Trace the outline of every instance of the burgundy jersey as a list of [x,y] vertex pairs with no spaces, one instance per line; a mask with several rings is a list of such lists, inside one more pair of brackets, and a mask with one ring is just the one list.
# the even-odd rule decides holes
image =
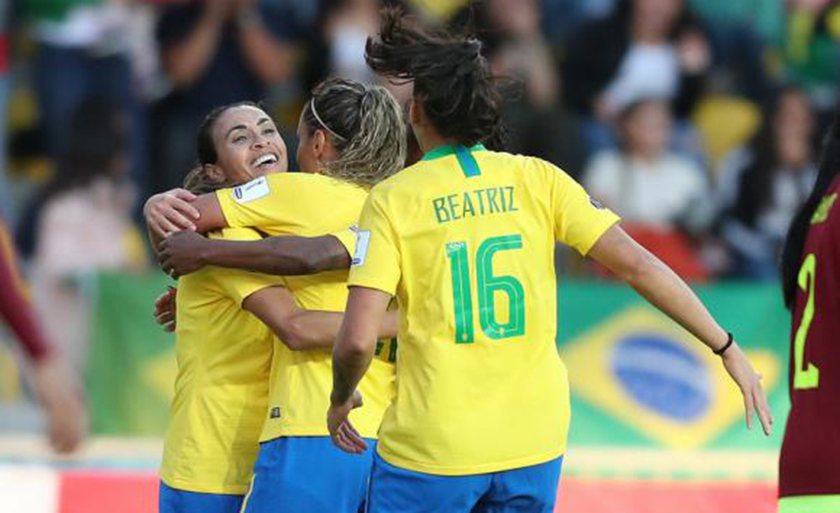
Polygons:
[[781,498],[809,495],[840,495],[840,177],[838,177],[827,192],[811,220],[801,260],[793,314],[789,376],[791,408],[787,423],[780,459],[779,494]]

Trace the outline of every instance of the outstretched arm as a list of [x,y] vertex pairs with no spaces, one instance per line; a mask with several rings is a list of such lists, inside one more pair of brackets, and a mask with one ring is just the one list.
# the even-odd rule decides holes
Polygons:
[[[242,304],[243,308],[252,313],[267,325],[287,347],[295,351],[331,348],[342,324],[344,314],[339,312],[313,311],[301,309],[294,300],[292,294],[283,287],[276,286],[263,289],[250,295]],[[397,336],[399,325],[397,311],[392,311],[385,316],[375,338],[392,338]]]
[[[727,342],[728,334],[717,323],[702,303],[688,286],[669,268],[656,257],[629,237],[619,226],[613,225],[595,244],[588,255],[605,266],[635,289],[638,293],[713,350],[721,350]],[[744,397],[747,427],[751,429],[753,411],[757,413],[765,434],[770,435],[773,420],[760,381],[761,377],[754,370],[739,346],[734,343],[722,354],[722,361],[727,371],[740,388]]]
[[257,241],[210,240],[194,232],[184,231],[169,236],[160,243],[158,256],[162,269],[171,276],[176,277],[191,273],[207,265],[241,269],[268,274],[284,276],[316,274],[323,271],[350,268],[350,256],[346,248],[336,237],[329,235],[315,237],[281,236],[270,237]]

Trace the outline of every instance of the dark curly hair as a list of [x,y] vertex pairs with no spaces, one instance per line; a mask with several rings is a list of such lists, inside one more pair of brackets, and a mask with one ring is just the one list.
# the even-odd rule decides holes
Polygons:
[[409,82],[413,81],[415,98],[422,106],[431,123],[440,136],[466,146],[482,143],[498,146],[502,145],[504,134],[500,112],[501,98],[497,84],[482,53],[482,43],[476,38],[453,34],[441,29],[424,29],[398,6],[383,9],[381,27],[378,38],[369,38],[366,44],[366,61],[374,71],[388,78]]

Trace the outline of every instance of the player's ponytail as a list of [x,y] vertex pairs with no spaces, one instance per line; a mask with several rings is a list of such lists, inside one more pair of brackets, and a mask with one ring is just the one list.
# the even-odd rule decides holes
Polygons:
[[467,146],[498,139],[503,131],[500,112],[501,97],[486,60],[482,55],[482,44],[478,39],[454,35],[445,31],[422,28],[399,8],[383,9],[382,25],[378,39],[369,38],[366,45],[366,61],[375,72],[394,79],[414,82],[414,98],[421,103],[428,118],[440,136]]
[[380,86],[369,86],[352,80],[333,78],[320,83],[313,91],[311,99],[304,108],[303,118],[310,130],[321,129],[326,131],[339,155],[336,160],[322,163],[321,170],[324,174],[368,188],[399,171],[404,164],[406,151],[406,129],[400,106],[387,89]]
[[816,182],[808,199],[800,208],[790,226],[781,259],[781,272],[784,300],[786,305],[789,309],[793,308],[803,250],[812,218],[820,203],[836,177],[840,172],[840,108],[838,108],[831,128],[826,138],[820,166]]

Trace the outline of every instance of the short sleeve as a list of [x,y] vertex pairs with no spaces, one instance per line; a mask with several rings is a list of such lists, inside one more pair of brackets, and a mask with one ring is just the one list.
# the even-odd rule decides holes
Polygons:
[[381,195],[374,189],[367,201],[362,212],[348,282],[348,286],[360,286],[380,290],[395,296],[397,286],[401,277],[400,257],[396,234],[383,205]]
[[[244,300],[252,294],[260,290],[274,286],[283,286],[285,283],[282,277],[246,271],[237,269],[221,268],[214,268],[213,275],[224,294],[232,299],[240,306]],[[247,241],[260,240],[260,236],[256,231],[242,228],[230,228],[211,234],[211,238],[229,240]]]
[[291,188],[279,183],[284,173],[275,173],[252,180],[245,184],[232,188],[223,189],[216,192],[219,203],[228,225],[230,228],[277,226],[287,223],[291,224],[301,216],[295,214],[296,199],[292,197]]
[[618,216],[591,199],[583,187],[561,170],[552,165],[545,163],[549,170],[549,179],[552,186],[552,203],[554,223],[555,238],[561,242],[576,249],[579,253],[586,255],[605,232],[620,220]]
[[354,226],[344,230],[330,234],[337,239],[346,249],[349,255],[354,256],[358,232],[358,226]]

